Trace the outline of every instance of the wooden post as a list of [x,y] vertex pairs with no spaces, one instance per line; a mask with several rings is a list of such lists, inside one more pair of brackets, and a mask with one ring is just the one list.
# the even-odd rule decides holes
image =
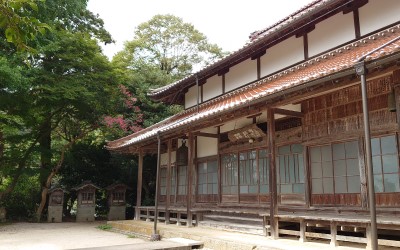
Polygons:
[[369,208],[368,207],[368,196],[367,181],[366,170],[365,161],[364,140],[361,136],[358,140],[358,145],[359,149],[358,152],[359,166],[360,180],[361,190],[360,188],[361,196],[361,207],[365,209]]
[[172,159],[171,158],[172,145],[172,141],[170,138],[167,142],[168,161],[167,170],[167,177],[166,182],[167,180],[166,187],[166,201],[165,220],[165,224],[170,224],[170,214],[169,212],[170,202],[171,180],[170,182],[171,176],[171,163]]
[[140,220],[140,210],[141,202],[142,184],[143,166],[143,154],[142,150],[139,151],[138,160],[138,168],[137,187],[137,193],[136,210],[136,214],[135,218],[136,220]]
[[194,137],[192,133],[189,133],[188,140],[188,152],[189,156],[187,170],[187,227],[192,227],[192,220],[191,203],[192,197],[192,171],[194,163],[194,148],[195,150],[194,143]]
[[330,225],[331,238],[330,245],[330,246],[334,247],[338,246],[338,243],[336,238],[337,234],[337,223],[334,221],[332,221]]
[[267,110],[268,134],[269,170],[269,177],[270,199],[270,224],[271,238],[276,239],[279,237],[279,228],[278,219],[274,216],[278,214],[277,200],[277,188],[276,171],[275,136],[275,126],[274,111],[271,107]]
[[299,241],[301,242],[305,242],[307,241],[306,236],[306,224],[304,220],[305,219],[300,219],[300,234]]
[[218,140],[217,138],[218,147],[217,151],[218,151],[218,187],[218,205],[221,204],[222,200],[222,163],[220,149],[220,128],[222,127],[218,126],[217,128]]
[[372,249],[372,245],[371,243],[372,241],[371,236],[372,238],[371,231],[371,226],[372,225],[368,224],[366,226],[366,239],[367,241],[366,250],[370,250]]

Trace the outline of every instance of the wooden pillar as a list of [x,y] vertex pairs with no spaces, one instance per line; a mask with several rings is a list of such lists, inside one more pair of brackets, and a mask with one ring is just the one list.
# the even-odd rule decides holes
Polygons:
[[138,160],[138,167],[137,192],[136,211],[135,210],[136,215],[135,218],[136,220],[140,220],[140,210],[141,202],[142,184],[143,166],[143,154],[142,150],[139,151]]
[[278,219],[274,216],[278,214],[277,199],[277,185],[276,168],[275,137],[275,126],[274,111],[271,107],[267,110],[268,128],[267,126],[268,131],[268,135],[269,169],[269,177],[270,199],[270,224],[271,238],[275,239],[279,237],[279,232]]
[[393,71],[393,87],[395,94],[396,116],[398,127],[399,132],[400,130],[400,69]]
[[304,219],[300,219],[300,234],[299,241],[301,242],[305,242],[307,241],[306,236],[306,224]]
[[218,154],[217,152],[218,158],[218,205],[221,204],[222,200],[222,162],[220,150],[220,145],[221,135],[220,137],[221,126],[218,126],[217,129],[218,138],[217,141],[218,144],[217,148]]
[[331,237],[330,246],[334,247],[338,246],[337,237],[336,238],[337,234],[337,222],[333,221],[332,221],[330,225],[330,226]]
[[192,200],[192,180],[194,161],[195,152],[194,141],[194,137],[192,133],[189,133],[188,140],[188,153],[189,159],[188,157],[187,176],[187,227],[192,227],[192,214],[191,210]]
[[358,154],[359,164],[360,182],[361,188],[360,186],[361,203],[361,207],[365,209],[369,208],[368,207],[368,192],[367,181],[366,170],[365,157],[364,144],[364,140],[361,136],[358,140],[358,144],[359,150],[358,149],[359,156]]
[[366,239],[367,241],[366,250],[372,250],[372,246],[371,241],[372,241],[371,237],[372,239],[371,230],[371,226],[372,225],[368,224],[366,226]]
[[167,142],[168,163],[167,168],[167,177],[166,182],[167,180],[166,187],[166,201],[165,220],[165,224],[169,224],[170,222],[170,215],[169,211],[170,203],[171,189],[171,180],[170,182],[171,176],[171,163],[172,159],[171,157],[172,145],[172,141],[170,138]]

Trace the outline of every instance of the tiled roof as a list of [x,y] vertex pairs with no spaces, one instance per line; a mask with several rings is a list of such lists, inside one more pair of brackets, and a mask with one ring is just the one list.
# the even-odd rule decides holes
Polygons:
[[147,94],[150,96],[155,96],[182,84],[183,83],[189,80],[194,80],[196,75],[200,75],[205,72],[213,68],[217,67],[226,61],[241,53],[246,49],[254,45],[262,40],[267,39],[269,36],[274,35],[280,30],[294,23],[300,19],[304,18],[315,11],[317,11],[322,7],[332,2],[336,2],[339,0],[316,0],[290,15],[278,22],[267,28],[257,32],[253,32],[253,36],[251,40],[247,42],[244,46],[235,51],[232,52],[219,60],[188,76],[170,84],[163,86],[159,88],[153,89]]
[[207,102],[199,105],[199,110],[195,107],[186,110],[159,123],[128,136],[108,143],[107,148],[111,150],[117,150],[130,145],[156,137],[158,131],[161,133],[178,129],[183,126],[202,119],[230,110],[234,109],[270,95],[275,94],[302,84],[328,76],[348,69],[352,69],[357,61],[366,55],[365,61],[375,60],[400,51],[400,25],[395,26],[372,35],[312,59],[271,76]]

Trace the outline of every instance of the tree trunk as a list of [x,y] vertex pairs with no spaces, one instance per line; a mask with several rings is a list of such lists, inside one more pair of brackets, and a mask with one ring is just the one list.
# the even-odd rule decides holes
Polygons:
[[38,208],[36,212],[36,217],[39,223],[44,208],[47,201],[47,195],[53,178],[59,171],[63,163],[65,155],[65,152],[78,140],[83,137],[87,133],[81,133],[81,134],[73,139],[68,143],[64,145],[61,151],[60,158],[56,165],[51,171],[47,177],[42,188],[41,197],[41,201]]

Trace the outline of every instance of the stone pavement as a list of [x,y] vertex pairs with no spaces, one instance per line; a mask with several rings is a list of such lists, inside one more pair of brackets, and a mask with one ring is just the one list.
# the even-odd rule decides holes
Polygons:
[[[330,248],[329,242],[312,241],[303,243],[293,238],[291,239],[286,239],[282,238],[275,240],[270,239],[264,236],[245,234],[209,228],[195,227],[190,228],[183,226],[178,226],[174,224],[166,225],[163,223],[158,223],[158,232],[162,237],[163,239],[176,237],[190,239],[203,242],[205,248],[219,250],[302,250],[318,250],[326,248]],[[115,229],[127,233],[132,233],[144,237],[148,237],[152,234],[153,222],[127,220],[125,221],[118,221],[108,222]],[[365,244],[352,244],[354,245],[339,246],[334,249],[339,250],[346,250],[365,249]]]

